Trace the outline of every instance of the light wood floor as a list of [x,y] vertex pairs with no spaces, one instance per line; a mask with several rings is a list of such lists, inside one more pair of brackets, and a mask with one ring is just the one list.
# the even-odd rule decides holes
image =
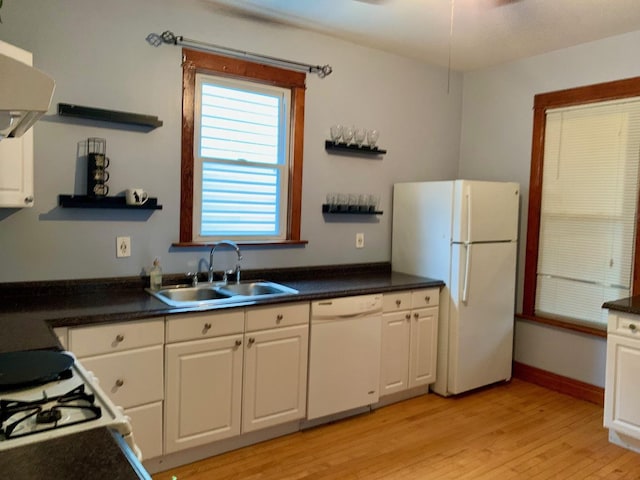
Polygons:
[[602,424],[602,407],[515,379],[511,382],[458,398],[444,398],[431,394],[406,401],[346,420],[289,435],[155,475],[153,480],[199,480],[368,479],[563,479],[640,479],[640,455],[610,444]]

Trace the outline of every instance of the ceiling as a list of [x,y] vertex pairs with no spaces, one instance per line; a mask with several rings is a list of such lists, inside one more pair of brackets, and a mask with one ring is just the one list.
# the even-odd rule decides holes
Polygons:
[[[640,29],[640,1],[636,0],[206,0],[225,13],[247,17],[261,21],[276,22],[324,33],[350,41],[444,66],[461,71],[469,71]],[[450,29],[453,9],[453,30]]]

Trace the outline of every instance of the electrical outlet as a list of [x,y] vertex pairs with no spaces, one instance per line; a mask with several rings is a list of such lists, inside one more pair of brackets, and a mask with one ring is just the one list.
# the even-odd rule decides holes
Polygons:
[[127,257],[131,257],[131,241],[130,237],[126,236],[127,237],[117,237],[116,242],[116,258]]
[[364,248],[365,244],[364,233],[357,233],[356,236],[355,244],[356,248]]

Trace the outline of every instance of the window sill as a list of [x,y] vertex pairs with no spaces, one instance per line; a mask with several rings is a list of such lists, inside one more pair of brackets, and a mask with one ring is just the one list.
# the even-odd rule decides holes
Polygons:
[[[234,242],[240,246],[259,247],[287,247],[304,245],[308,244],[308,240],[282,240],[278,241],[236,241]],[[212,241],[214,242],[177,242],[172,244],[172,247],[177,248],[211,248],[218,242]]]
[[585,322],[583,323],[575,323],[567,320],[557,319],[532,315],[517,313],[516,318],[520,319],[552,326],[555,327],[578,332],[594,336],[605,338],[607,337],[607,325],[597,325]]

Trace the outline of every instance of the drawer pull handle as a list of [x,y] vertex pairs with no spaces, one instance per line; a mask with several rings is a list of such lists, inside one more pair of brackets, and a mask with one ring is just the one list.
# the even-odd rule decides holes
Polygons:
[[277,323],[278,322],[282,321],[284,317],[283,318],[283,314],[278,314],[276,318]]
[[238,339],[236,340],[235,341],[235,346],[239,346],[242,345],[242,341]]
[[204,326],[203,330],[206,332],[207,331],[210,329],[211,329],[212,325],[211,323],[205,323]]
[[629,324],[629,328],[631,331],[635,331],[637,327],[636,326],[635,324]]
[[122,379],[117,379],[115,383],[116,386],[118,387],[122,387],[124,384],[124,380]]
[[248,344],[251,345],[255,343],[255,338],[251,337],[248,340]]
[[124,335],[120,334],[118,334],[115,339],[117,343],[119,343],[124,341]]
[[395,302],[398,308],[400,306],[402,302],[401,299],[396,299]]

